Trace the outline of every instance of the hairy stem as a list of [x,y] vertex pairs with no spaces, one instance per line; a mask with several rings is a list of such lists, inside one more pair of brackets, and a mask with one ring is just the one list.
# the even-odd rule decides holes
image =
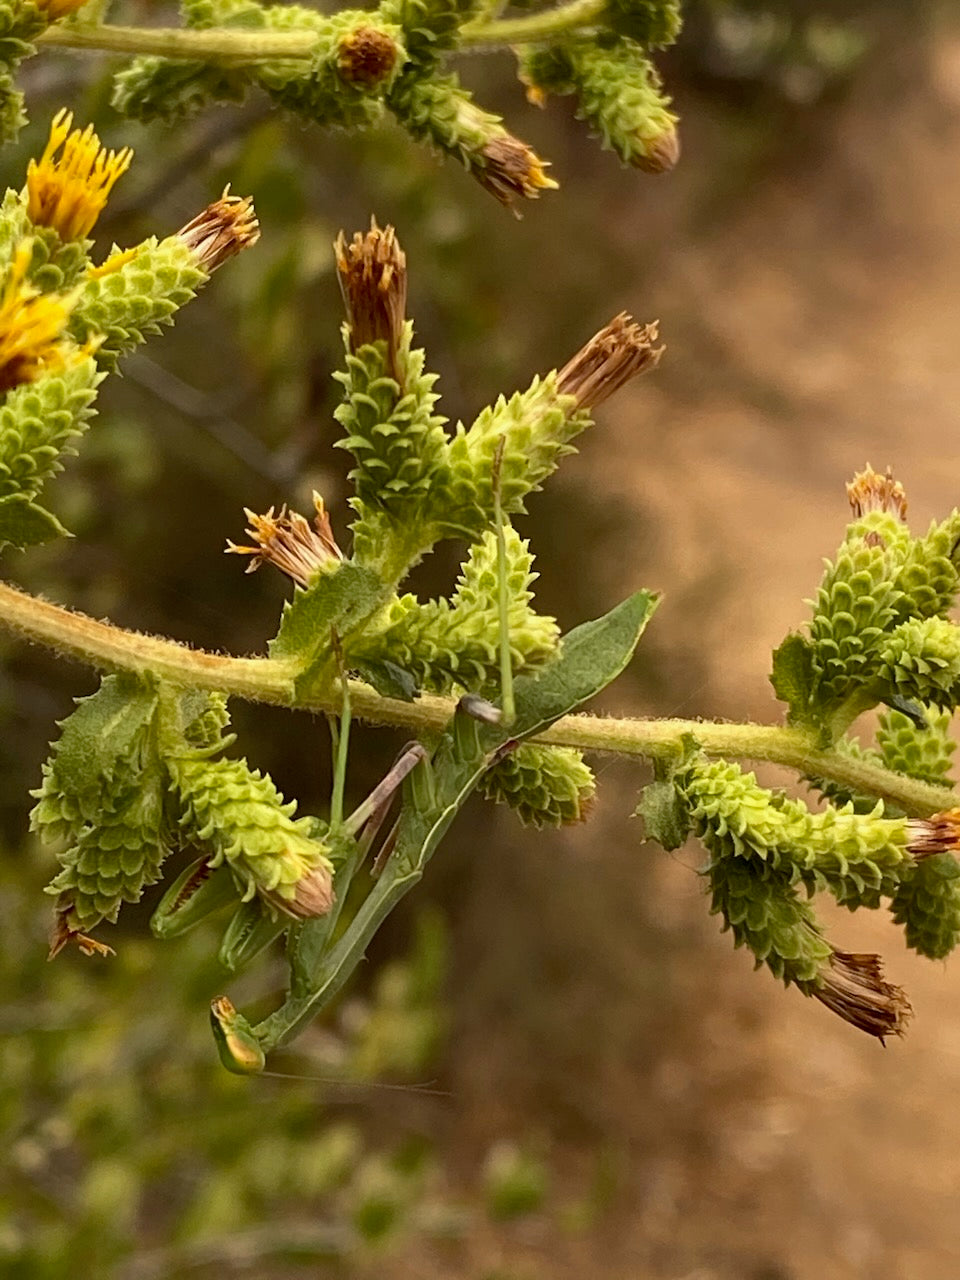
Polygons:
[[462,47],[523,44],[546,40],[569,30],[595,24],[607,8],[606,0],[572,0],[566,4],[520,17],[493,21],[477,20],[463,25],[460,31]]
[[[148,672],[179,685],[220,691],[250,700],[339,714],[343,704],[338,682],[329,692],[298,698],[295,692],[296,665],[288,660],[237,657],[192,649],[168,639],[127,631],[29,595],[8,584],[0,582],[0,627],[101,670]],[[673,719],[651,720],[574,715],[562,718],[535,740],[592,751],[656,759],[687,735],[693,736],[708,754],[782,764],[800,773],[823,777],[893,802],[912,815],[924,816],[953,807],[959,799],[951,788],[930,785],[836,751],[817,749],[815,736],[808,731],[783,726]],[[381,697],[364,683],[350,681],[351,714],[370,723],[405,727],[417,732],[443,729],[449,722],[455,708],[453,700],[425,695],[413,703]]]
[[109,25],[77,26],[54,24],[37,37],[36,43],[47,46],[136,55],[143,54],[156,55],[173,59],[206,60],[221,62],[242,62],[311,58],[318,38],[313,31],[268,32],[220,29],[146,28]]

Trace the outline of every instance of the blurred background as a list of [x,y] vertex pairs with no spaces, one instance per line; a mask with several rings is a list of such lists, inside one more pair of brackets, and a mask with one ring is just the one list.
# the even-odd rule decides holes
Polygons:
[[[780,716],[767,677],[771,648],[797,624],[848,518],[843,483],[866,462],[896,468],[918,529],[959,501],[960,27],[955,6],[804,0],[691,1],[682,42],[659,62],[682,118],[683,159],[666,178],[626,172],[583,133],[566,100],[528,107],[506,55],[464,58],[463,78],[552,164],[561,186],[513,220],[459,169],[435,159],[388,126],[359,138],[305,129],[254,100],[169,130],[132,127],[110,112],[108,60],[46,52],[23,68],[33,124],[3,156],[5,183],[18,188],[60,104],[137,156],[98,229],[99,251],[174,231],[230,183],[255,197],[264,235],[104,388],[97,423],[49,498],[75,539],[5,560],[4,572],[27,588],[117,623],[240,654],[263,651],[287,589],[279,575],[246,576],[222,546],[243,533],[243,506],[307,505],[317,487],[345,530],[344,457],[332,448],[341,314],[330,245],[336,232],[392,221],[409,256],[412,314],[454,421],[560,363],[621,308],[660,323],[669,350],[660,368],[613,400],[522,524],[538,552],[540,605],[569,627],[644,585],[667,594],[632,669],[604,698],[617,713],[769,719]],[[459,820],[416,898],[390,920],[344,1000],[262,1079],[230,1078],[215,1061],[205,1004],[226,987],[240,1007],[271,1000],[284,982],[279,956],[229,984],[215,962],[217,929],[161,945],[146,932],[150,901],[113,930],[116,960],[45,959],[52,857],[27,838],[27,812],[55,720],[97,684],[90,672],[3,639],[0,685],[2,1003],[0,1007],[0,1274],[18,1279],[340,1275],[478,1280],[804,1280],[808,1277],[936,1280],[955,1273],[959,1249],[960,978],[908,954],[884,915],[829,915],[830,936],[847,950],[880,950],[917,1009],[909,1037],[884,1049],[752,967],[707,914],[694,847],[671,856],[643,843],[629,815],[645,775],[637,765],[599,760],[600,801],[588,825],[558,834],[522,832],[510,815],[477,804]],[[240,749],[308,812],[322,807],[329,780],[324,728],[315,718],[235,704]],[[366,731],[349,780],[358,801],[398,748],[396,736]],[[447,590],[456,566],[440,553],[416,574],[419,591]],[[164,7],[144,0],[115,15],[136,23],[168,20]]]

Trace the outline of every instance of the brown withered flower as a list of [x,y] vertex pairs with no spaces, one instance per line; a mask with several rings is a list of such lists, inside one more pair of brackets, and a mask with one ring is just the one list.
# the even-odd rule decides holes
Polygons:
[[949,810],[937,813],[925,819],[908,819],[906,823],[908,837],[907,848],[917,861],[945,852],[960,853],[960,807]]
[[884,980],[881,958],[877,955],[848,953],[835,949],[821,973],[821,985],[811,992],[818,1000],[851,1025],[883,1041],[887,1035],[902,1035],[913,1011],[904,990]]
[[517,216],[520,212],[515,208],[517,199],[535,199],[544,190],[557,189],[559,184],[545,173],[546,163],[527,145],[507,132],[487,142],[482,151],[482,162],[472,170],[480,183]]
[[564,367],[558,375],[558,392],[576,397],[579,409],[592,409],[606,400],[632,378],[656,367],[665,348],[655,345],[658,339],[658,321],[642,326],[624,312],[616,316],[585,345]]
[[350,332],[350,347],[354,352],[364,345],[383,340],[387,346],[389,367],[393,377],[401,381],[396,359],[406,319],[407,283],[406,257],[397,240],[395,230],[390,224],[381,230],[373,218],[367,233],[356,232],[349,243],[341,230],[334,245],[338,275]]
[[178,231],[178,236],[194,253],[201,268],[210,274],[232,257],[256,243],[261,233],[251,197],[231,196],[228,184],[219,200],[215,201]]
[[258,893],[261,898],[286,915],[302,920],[314,918],[325,915],[329,912],[335,900],[331,872],[328,865],[324,864],[309,871],[296,882],[292,899],[258,885]]
[[264,563],[272,563],[301,586],[306,587],[319,575],[332,569],[343,560],[343,555],[334,538],[329,516],[321,496],[314,491],[313,497],[315,513],[312,527],[305,517],[296,512],[288,512],[284,505],[275,516],[272,506],[263,516],[244,509],[250,525],[246,532],[255,545],[238,545],[228,540],[226,552],[252,556],[245,572],[253,572]]
[[863,471],[857,473],[846,486],[848,498],[855,520],[871,512],[891,513],[901,521],[906,521],[907,501],[902,484],[895,480],[890,466],[883,474],[876,473],[868,462]]
[[679,134],[675,126],[671,124],[661,131],[657,138],[632,157],[631,163],[634,167],[651,174],[661,174],[671,171],[676,165],[680,157],[681,149]]

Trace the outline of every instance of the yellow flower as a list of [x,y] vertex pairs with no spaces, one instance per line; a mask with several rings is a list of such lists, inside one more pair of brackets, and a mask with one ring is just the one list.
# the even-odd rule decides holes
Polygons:
[[[55,229],[64,241],[83,240],[90,234],[115,182],[128,169],[133,153],[128,147],[119,152],[105,151],[91,125],[83,130],[71,130],[73,114],[63,108],[53,119],[48,143],[39,161],[31,158],[27,173],[27,216],[34,225]],[[62,145],[62,154],[55,158]]]
[[5,392],[17,386],[36,380],[45,371],[62,367],[65,362],[61,338],[77,295],[42,294],[25,282],[32,255],[32,241],[26,240],[20,244],[13,258],[5,282],[0,290],[0,392]]

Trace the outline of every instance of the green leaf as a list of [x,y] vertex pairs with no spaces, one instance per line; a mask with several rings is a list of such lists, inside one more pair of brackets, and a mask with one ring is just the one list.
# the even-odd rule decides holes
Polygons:
[[269,647],[270,657],[302,660],[305,666],[321,655],[328,656],[330,652],[331,633],[334,629],[342,638],[366,621],[382,604],[389,590],[372,570],[347,561],[335,571],[324,575],[308,589],[300,589],[284,609],[279,632]]
[[656,840],[665,850],[672,851],[681,847],[686,841],[690,827],[688,810],[672,780],[658,780],[645,787],[634,815],[643,820],[646,839]]
[[12,545],[20,550],[49,541],[56,537],[71,536],[55,516],[34,502],[25,494],[9,494],[0,499],[0,546]]
[[420,690],[412,673],[386,659],[378,661],[372,659],[359,661],[351,660],[350,666],[359,676],[382,696],[409,702],[413,701],[419,696]]
[[660,600],[656,593],[639,591],[599,619],[582,624],[564,637],[559,656],[536,674],[522,675],[515,681],[516,720],[505,737],[521,738],[537,732],[597,694],[620,675],[631,659],[641,636]]
[[787,703],[792,717],[801,719],[805,717],[814,682],[813,661],[813,647],[805,637],[795,632],[789,634],[773,654],[773,665],[770,678],[777,698]]
[[154,686],[129,673],[105,676],[97,693],[79,700],[76,709],[62,724],[62,734],[55,748],[52,772],[57,784],[65,792],[77,794],[103,790],[104,778],[112,777],[119,763],[138,753],[146,730],[157,708],[158,696]]

